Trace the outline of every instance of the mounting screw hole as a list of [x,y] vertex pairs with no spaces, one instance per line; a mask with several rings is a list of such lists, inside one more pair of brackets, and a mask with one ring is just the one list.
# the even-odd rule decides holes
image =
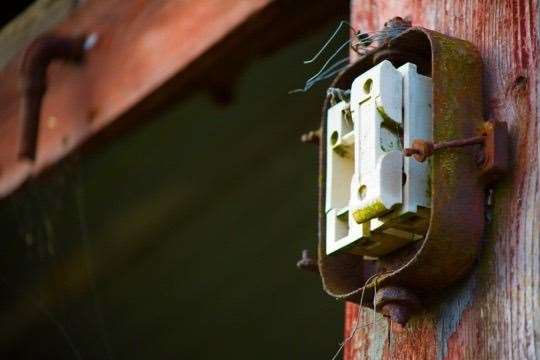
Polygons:
[[364,92],[367,94],[369,94],[371,91],[373,83],[372,79],[367,79],[364,84],[363,87]]
[[362,185],[361,187],[360,185],[359,191],[358,191],[360,199],[364,199],[366,195],[367,191],[367,187],[366,185]]
[[331,143],[331,145],[335,145],[337,142],[339,138],[339,133],[337,131],[333,131],[335,132],[332,132],[330,139]]

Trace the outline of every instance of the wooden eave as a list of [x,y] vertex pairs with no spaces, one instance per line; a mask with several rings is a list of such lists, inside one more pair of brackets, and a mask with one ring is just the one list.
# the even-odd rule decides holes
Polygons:
[[22,161],[16,156],[19,148],[21,125],[20,112],[19,67],[24,49],[16,54],[0,72],[0,199],[18,188],[27,180],[40,174],[80,147],[98,144],[143,121],[155,119],[157,113],[168,104],[201,89],[210,91],[218,101],[227,102],[231,95],[231,86],[238,74],[255,56],[271,52],[311,32],[331,19],[347,16],[349,1],[328,2],[273,0],[206,0],[188,1],[166,0],[155,1],[141,0],[87,0],[51,30],[55,33],[66,35],[97,33],[99,40],[80,66],[56,62],[49,67],[48,74],[49,87],[42,106],[36,161]]

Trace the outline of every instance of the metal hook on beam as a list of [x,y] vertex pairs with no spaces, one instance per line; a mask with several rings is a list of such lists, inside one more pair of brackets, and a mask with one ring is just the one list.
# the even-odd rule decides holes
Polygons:
[[21,138],[18,155],[19,159],[35,160],[39,130],[40,116],[43,98],[47,90],[47,71],[49,64],[55,60],[61,60],[72,63],[79,63],[83,61],[85,52],[94,47],[97,41],[97,35],[95,34],[70,37],[53,34],[46,34],[39,37],[32,42],[25,51],[20,68],[20,75],[22,99],[22,110],[21,114],[22,124]]

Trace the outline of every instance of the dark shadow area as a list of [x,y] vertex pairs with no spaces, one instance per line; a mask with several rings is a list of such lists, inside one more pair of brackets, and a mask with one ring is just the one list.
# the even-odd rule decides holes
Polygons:
[[324,294],[318,276],[297,270],[295,264],[304,248],[315,250],[317,233],[317,148],[299,141],[301,133],[318,127],[325,88],[318,86],[306,95],[288,95],[288,91],[302,86],[305,79],[320,66],[304,67],[301,61],[315,52],[336,25],[332,24],[308,39],[284,49],[271,57],[255,61],[238,82],[233,103],[225,107],[216,105],[202,92],[167,110],[165,114],[103,148],[79,159],[71,159],[45,178],[32,183],[2,206],[0,217],[4,234],[1,245],[0,348],[5,358],[42,359],[325,359],[332,357],[342,337],[342,304]]
[[0,27],[4,26],[23,12],[35,1],[33,0],[14,0],[10,1],[7,1],[0,6]]

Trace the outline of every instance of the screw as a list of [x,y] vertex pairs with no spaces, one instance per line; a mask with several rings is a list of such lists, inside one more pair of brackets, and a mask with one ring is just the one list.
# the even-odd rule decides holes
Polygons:
[[317,260],[312,258],[311,257],[308,250],[304,249],[303,251],[302,249],[302,256],[300,260],[296,263],[296,266],[301,270],[312,272],[319,272],[318,263],[317,265]]
[[321,129],[316,129],[318,130],[313,130],[301,135],[301,141],[304,143],[320,144],[321,133]]

